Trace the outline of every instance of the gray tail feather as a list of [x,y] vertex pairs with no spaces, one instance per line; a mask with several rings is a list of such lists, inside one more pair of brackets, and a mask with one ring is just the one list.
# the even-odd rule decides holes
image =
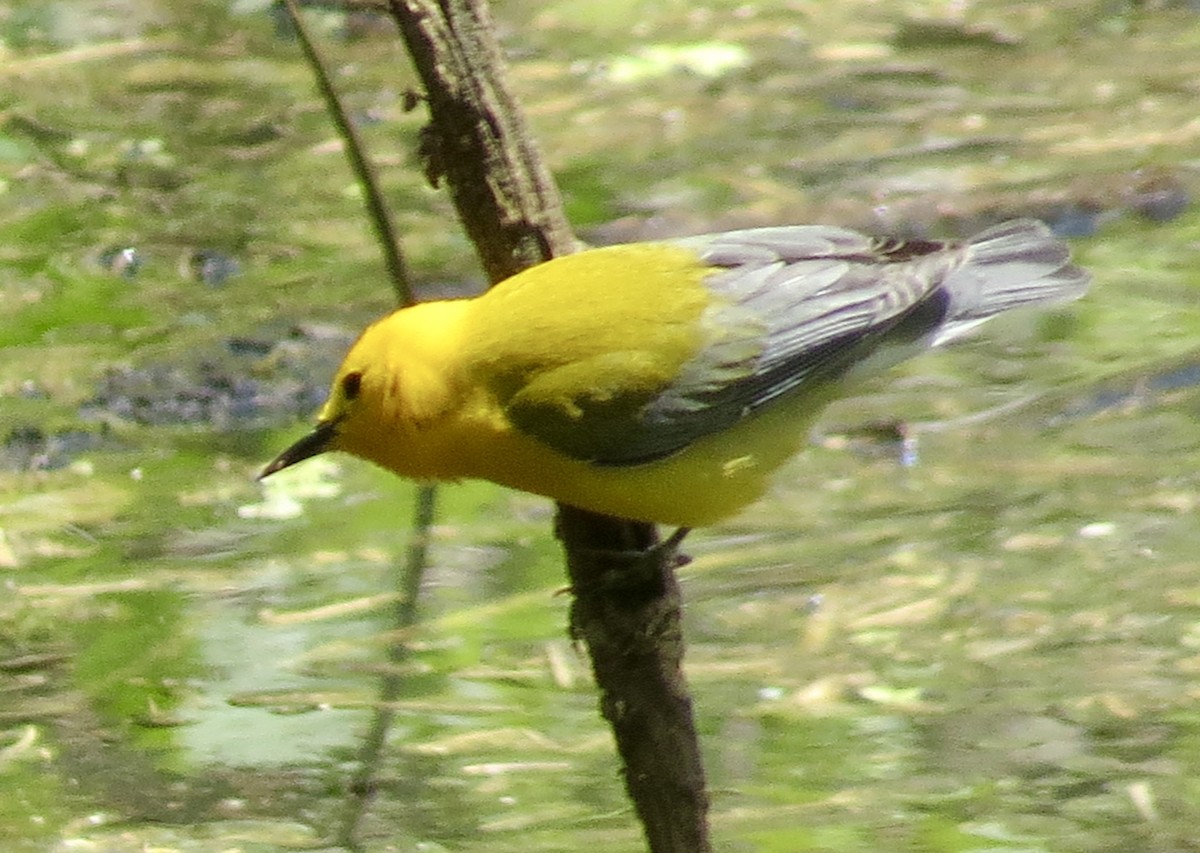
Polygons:
[[958,335],[987,318],[1001,312],[1027,305],[1066,302],[1082,296],[1090,280],[1090,274],[1071,263],[1067,246],[1053,235],[1048,226],[1038,220],[1020,219],[1006,222],[983,231],[971,238],[963,248],[963,263],[945,278],[941,286],[951,299],[945,323],[933,343],[939,343]]

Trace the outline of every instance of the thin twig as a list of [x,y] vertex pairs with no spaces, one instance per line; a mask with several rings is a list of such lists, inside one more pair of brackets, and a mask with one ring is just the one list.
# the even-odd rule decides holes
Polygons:
[[335,88],[298,8],[296,0],[284,0],[284,5],[293,24],[305,56],[312,70],[328,112],[344,142],[347,158],[362,191],[368,208],[369,219],[375,230],[391,283],[401,306],[413,305],[416,301],[392,217],[379,186],[376,173],[365,155],[365,148]]
[[[395,701],[400,698],[406,679],[398,665],[381,678],[378,702],[367,732],[363,738],[358,756],[357,768],[348,786],[349,794],[345,801],[338,829],[337,844],[352,850],[360,849],[359,830],[363,816],[375,792],[375,780],[381,763],[388,734],[395,716]],[[392,624],[398,628],[408,628],[416,622],[418,595],[425,568],[428,563],[429,535],[436,513],[436,487],[423,485],[418,488],[411,535],[402,570],[401,593],[393,608]],[[400,664],[406,661],[409,653],[408,646],[400,639],[388,646],[388,658],[391,663]]]
[[[416,302],[390,211],[384,200],[375,171],[367,159],[363,144],[338,95],[294,0],[284,0],[284,5],[291,20],[331,117],[344,143],[346,154],[367,203],[368,217],[373,225],[393,289],[402,307]],[[357,768],[349,784],[350,796],[346,799],[338,830],[338,843],[350,849],[360,849],[358,836],[362,818],[374,792],[374,783],[395,714],[394,702],[401,695],[405,680],[398,667],[381,679],[378,702],[359,751]],[[428,558],[430,533],[436,512],[436,487],[423,485],[418,488],[409,542],[403,561],[398,567],[400,593],[392,612],[392,624],[398,637],[416,622],[418,598]],[[388,661],[397,665],[407,659],[410,650],[401,639],[388,647]]]

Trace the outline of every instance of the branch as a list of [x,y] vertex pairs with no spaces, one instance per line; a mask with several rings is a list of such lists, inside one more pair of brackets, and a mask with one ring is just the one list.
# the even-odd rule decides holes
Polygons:
[[578,248],[563,212],[557,188],[526,128],[524,120],[503,79],[503,64],[487,5],[479,0],[391,0],[390,6],[425,89],[431,120],[423,133],[422,148],[428,178],[435,187],[444,180],[466,231],[475,245],[489,279],[495,283],[537,263]]
[[[682,671],[681,599],[674,575],[674,548],[655,548],[659,538],[653,525],[607,517],[560,505],[557,522],[575,598],[571,615],[571,633],[586,642],[601,697],[600,706],[615,735],[627,786],[653,853],[708,853],[707,797],[691,705]],[[577,246],[563,215],[558,191],[525,127],[524,119],[506,85],[492,22],[484,0],[390,0],[390,6],[424,86],[431,119],[421,143],[428,176],[435,186],[443,181],[493,283]]]

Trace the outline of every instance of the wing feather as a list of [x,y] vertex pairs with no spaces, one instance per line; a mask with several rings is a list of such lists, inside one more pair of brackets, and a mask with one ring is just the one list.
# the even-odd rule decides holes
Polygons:
[[[609,467],[642,464],[674,454],[704,436],[723,430],[779,399],[824,388],[852,368],[886,349],[906,354],[919,347],[939,343],[997,313],[1018,306],[1075,299],[1086,289],[1088,275],[1070,263],[1066,247],[1040,221],[1015,220],[985,231],[963,244],[873,239],[846,229],[818,226],[765,228],[688,238],[668,244],[689,250],[711,271],[703,280],[708,305],[697,318],[699,343],[691,357],[668,365],[631,346],[591,356],[580,362],[530,371],[507,401],[506,411],[515,427],[574,457]],[[648,279],[644,298],[653,299],[652,287],[673,285]]]

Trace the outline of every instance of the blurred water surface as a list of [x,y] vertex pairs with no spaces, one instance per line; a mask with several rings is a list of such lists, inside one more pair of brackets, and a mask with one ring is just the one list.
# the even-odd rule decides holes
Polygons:
[[[736,519],[687,540],[688,670],[709,764],[715,837],[726,851],[1180,851],[1200,849],[1200,481],[1197,161],[1200,16],[1190,3],[587,3],[495,4],[514,79],[581,232],[598,243],[780,222],[826,221],[900,234],[956,235],[1012,215],[1040,215],[1067,237],[1097,280],[1085,301],[1047,314],[1003,318],[975,338],[908,364],[832,409],[771,496]],[[377,687],[414,487],[347,459],[316,460],[260,486],[256,468],[303,429],[348,341],[391,300],[355,187],[288,27],[267,3],[88,2],[10,4],[0,17],[0,582],[0,839],[9,850],[284,850],[329,844]],[[546,502],[483,484],[444,488],[413,653],[362,839],[366,850],[641,850],[585,662],[566,637],[568,599]],[[471,252],[442,195],[426,187],[415,150],[422,112],[403,109],[413,78],[381,19],[315,6],[309,13],[379,167],[426,294],[478,288]],[[906,458],[888,438],[900,423],[911,441]]]

